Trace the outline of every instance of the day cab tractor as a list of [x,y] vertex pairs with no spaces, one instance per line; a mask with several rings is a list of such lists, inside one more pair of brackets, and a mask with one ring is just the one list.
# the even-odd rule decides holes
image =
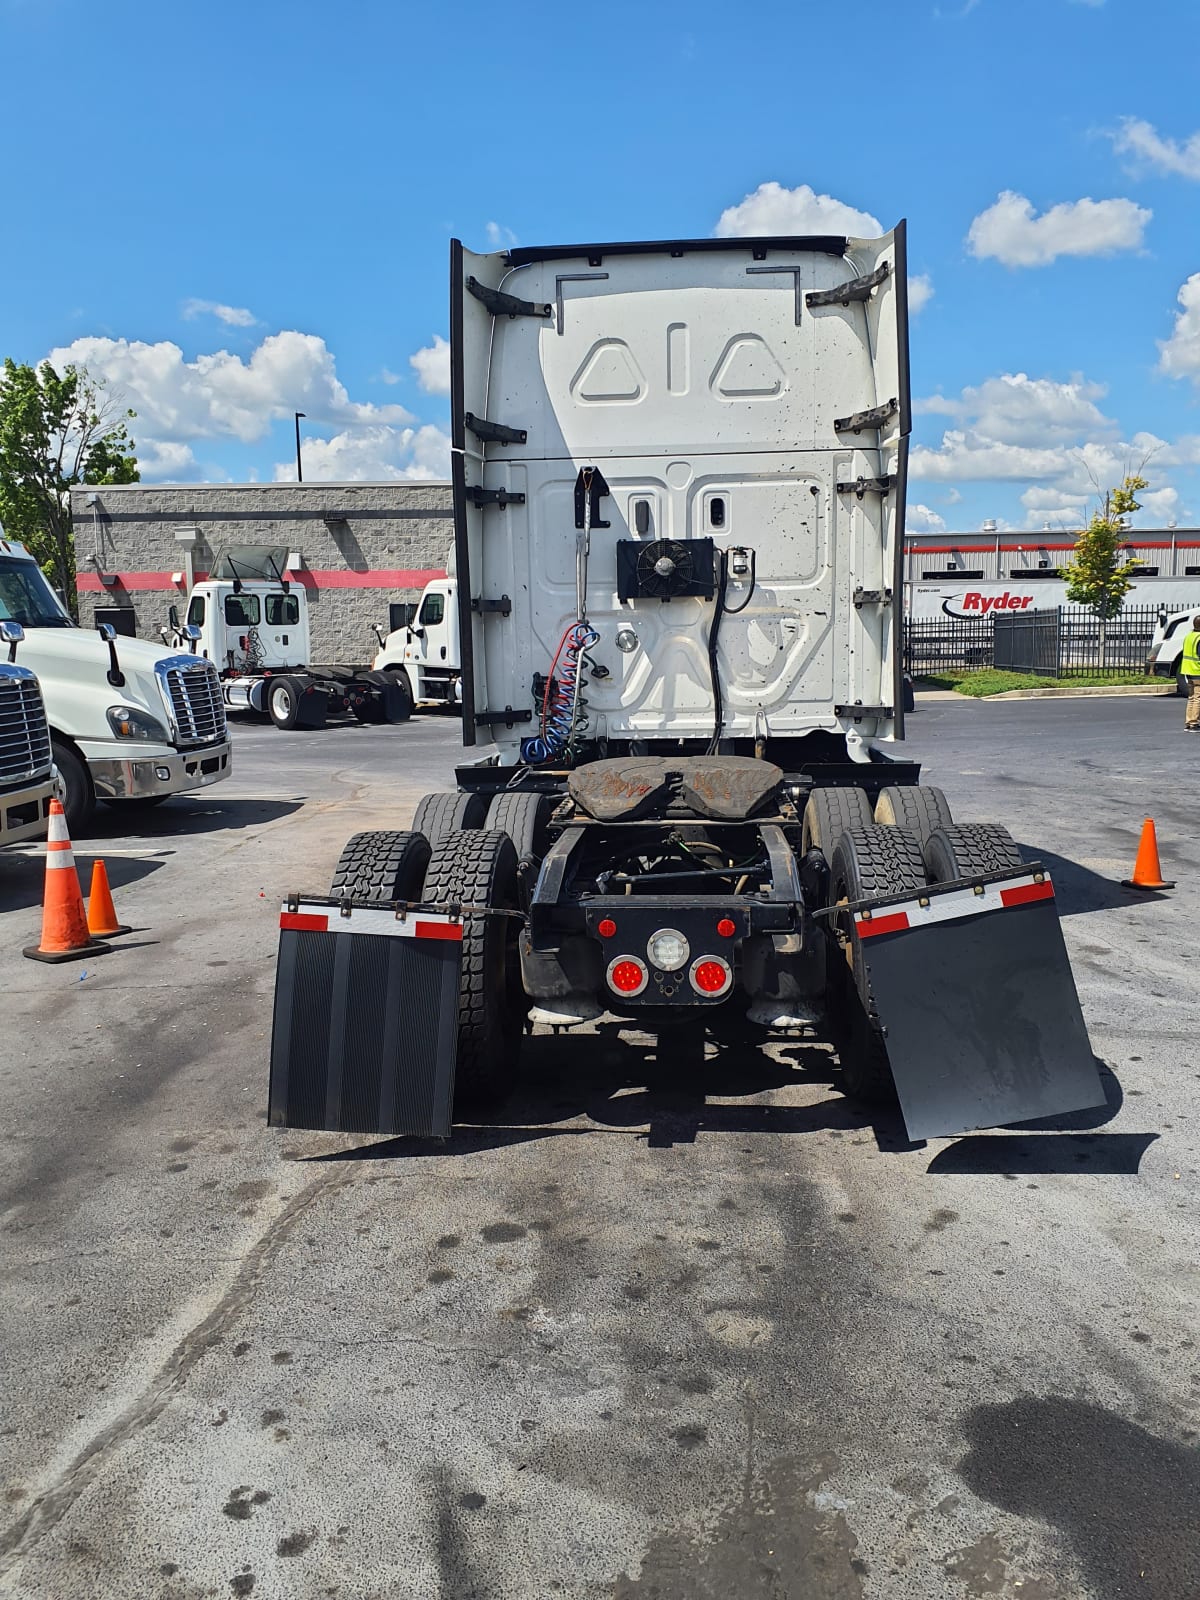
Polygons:
[[882,238],[761,237],[451,252],[453,471],[464,745],[483,745],[450,792],[426,796],[407,830],[358,834],[345,845],[328,894],[290,894],[282,910],[268,1119],[277,1126],[446,1136],[458,1105],[498,1096],[511,1083],[524,1026],[581,1027],[604,1015],[641,1030],[741,1015],[760,1030],[828,1030],[839,1047],[843,1088],[867,1102],[895,1093],[913,1139],[1101,1105],[1104,1099],[1065,951],[1049,872],[1023,859],[1003,826],[955,823],[945,796],[903,758],[901,560],[910,414],[904,224]]
[[266,714],[281,729],[322,727],[330,715],[349,714],[364,722],[403,722],[410,717],[414,704],[407,679],[358,665],[311,665],[309,602],[303,585],[286,576],[287,551],[266,546],[229,547],[217,553],[211,575],[191,588],[185,621],[181,625],[176,608],[171,606],[168,625],[161,630],[163,641],[178,648],[192,648],[215,664],[227,708]]
[[453,575],[431,580],[424,589],[410,619],[380,640],[380,649],[373,662],[373,669],[403,680],[403,687],[415,704],[458,708],[461,704],[460,636],[457,583]]

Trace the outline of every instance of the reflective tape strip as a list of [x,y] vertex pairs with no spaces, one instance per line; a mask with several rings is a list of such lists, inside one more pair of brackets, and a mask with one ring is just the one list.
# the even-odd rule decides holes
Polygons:
[[75,865],[73,851],[69,843],[63,846],[51,846],[47,858],[47,869],[74,869]]
[[362,933],[401,937],[461,941],[463,936],[462,922],[446,915],[426,913],[408,915],[401,919],[387,907],[369,908],[355,906],[345,915],[339,908],[300,904],[281,906],[280,928],[304,931],[325,931],[335,933]]
[[981,885],[978,890],[972,888],[926,897],[915,896],[912,901],[883,908],[877,914],[863,913],[855,918],[856,931],[861,940],[931,924],[1054,898],[1054,890],[1049,874],[1030,874],[1027,879]]
[[1052,883],[1047,879],[1040,883],[1036,882],[1001,889],[1001,900],[1006,907],[1055,897]]
[[61,806],[55,811],[53,804],[49,817],[48,835],[47,835],[49,847],[53,848],[56,844],[64,844],[69,845],[70,841],[66,818]]

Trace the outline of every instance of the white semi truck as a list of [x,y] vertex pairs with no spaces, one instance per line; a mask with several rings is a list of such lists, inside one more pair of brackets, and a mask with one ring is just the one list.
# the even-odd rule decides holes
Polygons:
[[1146,663],[1146,675],[1175,678],[1177,694],[1186,696],[1190,691],[1181,671],[1183,641],[1192,627],[1194,617],[1200,614],[1200,601],[1190,607],[1169,611],[1165,608],[1160,610]]
[[15,621],[25,631],[19,661],[37,675],[49,720],[54,764],[58,770],[69,827],[73,833],[85,829],[99,799],[117,808],[153,806],[174,795],[219,782],[231,772],[232,754],[217,675],[211,664],[193,654],[173,653],[135,639],[119,638],[111,624],[101,623],[95,632],[77,627],[58,600],[31,554],[20,544],[0,536],[0,621]]
[[373,662],[373,668],[403,680],[403,685],[415,705],[437,705],[455,707],[461,704],[460,638],[457,583],[452,574],[427,584],[409,622],[388,634]]
[[328,895],[291,893],[282,910],[268,1117],[273,1125],[447,1135],[456,1103],[501,1094],[510,1083],[526,1022],[573,1028],[607,1014],[633,1028],[713,1023],[733,1009],[765,1029],[827,1029],[838,1044],[843,1088],[865,1101],[896,1093],[913,1139],[1104,1104],[1064,945],[1048,871],[1023,858],[1003,826],[954,824],[946,798],[902,758],[902,543],[910,413],[904,224],[885,236],[716,239],[451,252],[452,436],[464,744],[484,746],[450,791],[423,799],[409,830],[358,834],[346,844]]
[[24,628],[10,619],[0,619],[0,647],[7,655],[0,655],[0,846],[46,835],[49,805],[56,791],[57,777],[53,763],[50,731],[36,675],[17,661],[17,648],[24,639]]
[[406,673],[385,673],[360,665],[311,666],[311,640],[308,601],[304,588],[285,577],[286,550],[265,546],[240,546],[218,551],[210,578],[195,584],[189,594],[186,621],[181,624],[174,606],[161,633],[165,643],[180,648],[195,635],[199,654],[215,665],[226,707],[267,714],[277,727],[287,729],[321,727],[330,714],[349,713],[366,722],[401,722],[411,716],[413,698]]

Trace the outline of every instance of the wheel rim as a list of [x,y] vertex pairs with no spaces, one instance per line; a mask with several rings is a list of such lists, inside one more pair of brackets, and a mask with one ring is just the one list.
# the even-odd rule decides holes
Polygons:
[[291,711],[291,696],[288,687],[282,684],[272,686],[270,706],[272,711],[276,716],[285,716]]

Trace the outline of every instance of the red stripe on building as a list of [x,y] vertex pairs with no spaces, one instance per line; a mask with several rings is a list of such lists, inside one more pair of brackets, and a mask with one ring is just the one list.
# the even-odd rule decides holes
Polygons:
[[885,916],[872,916],[871,918],[858,920],[856,925],[860,938],[867,938],[908,929],[910,925],[908,916],[904,912]]
[[1001,890],[1001,900],[1005,908],[1026,903],[1054,898],[1053,885],[1048,879],[1040,883],[1034,883]]
[[[443,569],[372,569],[362,572],[342,570],[302,570],[284,574],[289,581],[319,590],[345,588],[382,589],[422,589],[427,583],[447,577]],[[130,571],[111,574],[117,581],[111,585],[102,583],[98,572],[80,572],[77,579],[77,587],[83,593],[105,593],[118,588],[127,592],[183,590],[183,582],[176,583],[170,571]],[[195,573],[195,583],[208,580],[209,574]]]
[[328,931],[328,916],[324,915],[293,913],[283,912],[280,916],[280,930],[311,931]]
[[463,931],[461,923],[447,923],[416,920],[415,925],[416,937],[456,941],[461,941],[463,937]]

